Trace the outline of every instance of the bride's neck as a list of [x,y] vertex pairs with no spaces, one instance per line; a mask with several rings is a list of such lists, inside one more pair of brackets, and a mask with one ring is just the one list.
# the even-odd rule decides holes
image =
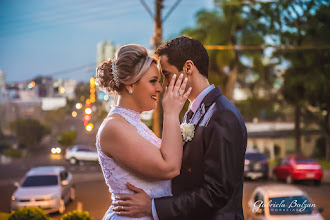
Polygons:
[[131,96],[129,97],[124,97],[120,95],[119,94],[117,105],[124,108],[128,109],[133,110],[139,113],[143,113],[142,112]]

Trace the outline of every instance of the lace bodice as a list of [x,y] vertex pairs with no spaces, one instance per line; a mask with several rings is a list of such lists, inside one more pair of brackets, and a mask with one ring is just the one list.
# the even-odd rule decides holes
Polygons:
[[[99,158],[99,162],[101,166],[105,180],[111,194],[112,201],[115,201],[116,194],[121,193],[132,194],[132,192],[126,187],[126,183],[129,182],[139,188],[141,188],[152,198],[167,196],[171,196],[171,185],[170,180],[164,181],[156,181],[148,180],[121,166],[112,158],[105,155],[101,150],[99,142],[99,135],[100,129],[97,135],[96,142]],[[132,110],[131,110],[117,106],[109,112],[108,117],[114,114],[118,114],[125,118],[127,122],[134,126],[139,134],[154,145],[159,148],[160,148],[161,141],[145,124],[141,122],[140,114]],[[110,208],[107,213],[110,217],[109,219],[128,219],[117,216],[113,213],[108,213]],[[138,218],[141,219],[153,219],[150,217],[146,217],[144,218]],[[135,147],[139,147],[138,145]]]

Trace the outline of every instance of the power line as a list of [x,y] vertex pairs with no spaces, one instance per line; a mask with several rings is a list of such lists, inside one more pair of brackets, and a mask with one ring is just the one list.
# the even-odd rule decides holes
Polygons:
[[[50,10],[41,10],[35,9],[35,10],[40,12],[38,13],[32,13],[28,14],[26,13],[18,15],[20,16],[15,16],[15,18],[10,20],[5,20],[5,16],[3,16],[4,18],[1,23],[5,24],[5,25],[18,23],[20,22],[24,22],[28,19],[38,19],[40,20],[54,16],[54,14],[56,18],[59,15],[68,14],[72,14],[73,11],[81,11],[87,8],[88,9],[92,9],[97,7],[90,7],[92,2],[94,4],[91,6],[95,6],[94,2],[87,1],[88,4],[82,4],[76,5],[73,7],[69,7],[58,9],[53,8],[55,7],[51,7]],[[105,8],[104,5],[99,5],[103,8]],[[103,2],[102,0],[101,3]]]
[[245,0],[241,1],[237,1],[233,2],[234,1],[224,2],[226,1],[222,2],[220,2],[214,3],[221,6],[224,5],[244,5],[257,4],[261,4],[274,3],[279,1],[277,0],[257,0],[259,1],[253,0]]
[[58,71],[52,72],[53,73],[44,74],[46,73],[40,74],[42,73],[36,74],[29,74],[32,75],[38,75],[36,76],[41,75],[51,77],[57,76],[70,73],[85,69],[87,68],[96,67],[96,63],[95,62],[93,63],[87,64],[76,67],[71,68]]
[[269,48],[273,48],[277,50],[330,50],[330,45],[317,46],[302,46],[282,45],[259,45],[255,46],[237,45],[204,45],[204,47],[208,50],[263,50]]
[[15,34],[23,32],[28,33],[35,31],[44,30],[58,25],[65,24],[71,24],[80,23],[84,21],[89,21],[103,19],[114,18],[114,16],[118,16],[126,13],[131,11],[135,11],[135,8],[127,8],[129,9],[121,10],[122,11],[117,10],[117,11],[109,15],[109,14],[97,16],[94,15],[96,14],[90,14],[86,16],[81,16],[77,18],[73,18],[72,20],[59,21],[54,23],[48,24],[41,24],[38,26],[30,27],[26,27],[24,30],[24,26],[22,29],[17,29],[13,30],[16,32],[5,32],[1,33],[0,31],[0,38],[5,36],[6,35],[15,33],[13,34]]
[[144,0],[140,0],[141,3],[144,7],[148,13],[151,17],[153,20],[155,16],[147,4],[146,4]]
[[[100,11],[96,11],[88,14],[84,14],[83,16],[79,15],[74,17],[72,17],[72,12],[71,14],[65,14],[58,18],[51,20],[51,19],[45,22],[56,22],[49,24],[52,26],[54,25],[64,23],[62,22],[68,23],[72,22],[72,20],[78,20],[86,18],[86,17],[89,18],[93,19],[94,18],[90,16],[99,15],[99,14]],[[131,11],[128,9],[132,9],[132,7],[127,7],[123,8],[121,7],[119,8],[114,8],[115,12],[110,15],[112,15],[120,14],[123,12]],[[39,26],[44,27],[50,26],[46,23],[44,22],[33,22],[35,23],[30,23],[30,25],[34,25],[32,28],[40,28]],[[19,27],[14,30],[15,31],[19,31],[17,32],[23,31],[27,29],[30,30],[31,28],[25,26],[20,29],[19,28]],[[0,32],[0,35],[2,35],[10,33],[10,31],[3,31],[5,32]],[[109,15],[107,14],[101,16],[101,18],[106,17],[104,18],[108,18]],[[108,10],[107,8],[103,8],[102,10]],[[121,8],[125,10],[117,10]],[[73,23],[75,23],[75,21],[73,21]]]
[[170,15],[179,4],[182,0],[177,0],[172,6],[165,16],[164,15],[163,22],[165,22]]
[[[94,62],[95,63],[91,63],[83,65],[76,67],[74,67],[58,71],[57,71],[50,73],[29,74],[27,75],[34,75],[36,76],[31,79],[28,79],[20,81],[15,81],[17,84],[17,82],[21,82],[30,81],[39,76],[49,77],[53,77],[58,76],[65,74],[69,74],[69,75],[80,70],[82,70],[90,68],[94,68],[96,67],[96,63]],[[86,71],[86,73],[90,73],[88,72]]]

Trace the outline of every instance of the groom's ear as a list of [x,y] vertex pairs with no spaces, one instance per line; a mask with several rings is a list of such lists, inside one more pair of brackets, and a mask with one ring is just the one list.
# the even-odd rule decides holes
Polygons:
[[187,75],[191,75],[195,68],[196,68],[193,62],[194,61],[188,60],[187,60],[184,65],[183,69]]

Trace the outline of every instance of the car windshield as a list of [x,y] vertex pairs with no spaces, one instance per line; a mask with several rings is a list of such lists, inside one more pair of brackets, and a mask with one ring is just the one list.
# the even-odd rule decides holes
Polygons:
[[51,186],[58,185],[58,179],[56,175],[44,175],[42,176],[28,176],[25,180],[22,185],[22,187],[28,187],[45,186]]
[[298,163],[312,163],[317,162],[313,159],[295,159],[295,162]]
[[77,149],[75,150],[80,151],[96,151],[93,147],[87,146],[79,146],[75,148]]
[[252,160],[264,160],[266,159],[264,155],[260,153],[246,153],[245,158],[245,159]]
[[270,215],[292,215],[307,214],[311,214],[313,210],[313,208],[317,206],[315,204],[311,204],[307,197],[305,196],[294,196],[292,197],[277,197],[269,198],[269,211]]

